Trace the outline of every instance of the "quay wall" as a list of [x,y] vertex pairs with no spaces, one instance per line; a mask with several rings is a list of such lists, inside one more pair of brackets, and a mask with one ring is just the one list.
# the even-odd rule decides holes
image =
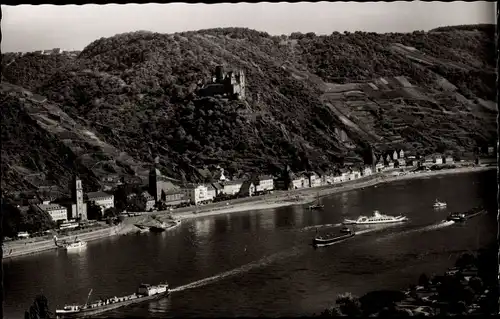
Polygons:
[[[10,258],[22,256],[54,249],[57,248],[53,238],[36,241],[31,239],[8,242],[2,244],[3,258]],[[90,241],[108,237],[118,234],[124,226],[120,225],[117,225],[87,232],[58,237],[58,242],[73,241],[77,238],[83,241]]]

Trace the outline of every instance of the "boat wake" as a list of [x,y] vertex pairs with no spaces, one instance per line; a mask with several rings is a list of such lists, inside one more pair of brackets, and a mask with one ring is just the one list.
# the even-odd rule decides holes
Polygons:
[[390,234],[390,235],[379,238],[375,241],[377,242],[394,238],[394,237],[416,233],[430,231],[436,230],[450,226],[456,223],[454,221],[450,221],[442,220],[441,222],[434,224],[426,226],[408,230],[397,233]]
[[339,227],[343,224],[342,223],[339,223],[335,224],[327,224],[317,225],[307,226],[299,230],[302,232],[312,230],[319,228],[332,227]]
[[233,276],[243,273],[248,272],[253,269],[266,266],[276,261],[292,257],[297,255],[304,251],[304,247],[294,247],[292,249],[274,254],[270,255],[259,260],[225,272],[206,278],[181,286],[171,289],[170,288],[170,292],[178,292],[190,289],[198,288],[227,278]]

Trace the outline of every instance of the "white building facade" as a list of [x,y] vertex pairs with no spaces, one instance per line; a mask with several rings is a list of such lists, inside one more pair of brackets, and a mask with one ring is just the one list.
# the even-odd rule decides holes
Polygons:
[[41,204],[37,206],[39,207],[38,208],[48,213],[51,217],[54,222],[56,222],[59,220],[67,220],[68,218],[68,213],[66,208],[56,204]]
[[188,201],[196,205],[201,204],[199,203],[205,202],[214,198],[210,198],[209,199],[207,186],[203,185],[189,185],[186,189],[186,194]]
[[103,211],[109,208],[115,207],[114,206],[114,195],[103,192],[89,192],[87,195],[88,201],[91,202],[100,207]]

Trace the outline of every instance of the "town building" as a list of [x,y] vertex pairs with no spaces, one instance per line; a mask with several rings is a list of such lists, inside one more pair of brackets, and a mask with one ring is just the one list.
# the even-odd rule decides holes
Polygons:
[[350,174],[348,175],[348,179],[350,180],[354,180],[360,178],[361,176],[361,172],[359,168],[357,167],[350,169]]
[[240,190],[240,195],[242,196],[246,196],[251,197],[255,194],[256,190],[256,188],[251,180],[247,180],[243,182],[243,183]]
[[162,175],[160,171],[155,166],[150,170],[149,177],[149,187],[148,192],[154,197],[157,202],[162,200],[162,194],[168,194],[166,193],[172,194],[172,191],[181,189],[175,185],[174,185],[172,181],[166,177]]
[[363,176],[368,176],[372,175],[373,172],[371,167],[367,165],[365,166],[364,167],[362,173]]
[[221,182],[218,182],[211,184],[213,186],[215,194],[216,197],[221,195],[225,192],[223,192],[224,187]]
[[207,189],[207,197],[209,201],[213,201],[217,194],[216,190],[214,186],[210,184],[204,184]]
[[454,164],[454,160],[453,156],[449,155],[447,157],[446,155],[444,162],[449,165],[450,164]]
[[243,182],[242,180],[232,180],[234,181],[229,181],[221,182],[221,183],[223,187],[222,192],[227,195],[235,195],[239,193],[242,186]]
[[208,196],[208,190],[206,186],[205,185],[189,184],[187,184],[185,189],[186,195],[186,199],[191,203],[195,205],[197,205],[208,202],[210,200],[211,200]]
[[148,212],[153,210],[155,206],[156,202],[153,196],[146,191],[143,191],[140,196],[137,196],[137,206],[141,211],[145,211]]
[[341,168],[340,171],[341,182],[344,182],[349,180],[349,176],[351,172],[350,173],[350,169],[346,168]]
[[255,191],[258,193],[262,193],[266,192],[271,191],[274,189],[274,180],[272,176],[268,175],[259,175],[254,179]]
[[187,198],[186,193],[184,190],[180,189],[170,189],[172,190],[163,191],[163,189],[160,197],[160,201],[164,203],[165,203],[166,206],[177,206],[185,204],[189,202]]
[[87,205],[84,201],[83,197],[84,197],[82,182],[79,177],[75,175],[72,181],[72,199],[73,203],[71,206],[71,218],[69,219],[74,219],[87,220]]
[[405,152],[401,149],[399,152],[399,157],[397,158],[401,159],[404,159],[405,157]]
[[87,198],[87,202],[92,203],[102,208],[103,213],[106,209],[114,207],[114,195],[103,192],[89,192],[86,196]]
[[398,167],[405,167],[407,164],[405,158],[398,158],[396,162]]
[[394,151],[392,155],[392,160],[395,161],[398,159],[398,152],[396,151]]
[[318,187],[322,186],[321,177],[315,172],[309,172],[307,175],[308,179],[309,187]]
[[434,159],[435,164],[439,164],[437,165],[443,164],[443,158],[441,154],[439,154],[435,156]]
[[57,204],[53,204],[46,203],[42,204],[38,204],[37,207],[41,210],[47,212],[51,217],[54,222],[56,222],[59,220],[67,220],[68,218],[68,212],[66,208],[61,206]]
[[375,171],[378,172],[378,173],[383,171],[385,167],[383,161],[384,160],[377,162],[375,166]]

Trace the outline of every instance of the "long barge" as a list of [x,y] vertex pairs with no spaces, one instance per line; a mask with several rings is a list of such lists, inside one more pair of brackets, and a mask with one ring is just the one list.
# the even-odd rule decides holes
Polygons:
[[319,236],[320,235],[315,236],[312,243],[315,248],[318,247],[322,247],[332,245],[337,242],[350,238],[355,236],[355,232],[349,230],[346,234],[338,236],[329,235]]
[[[168,296],[170,292],[169,291],[168,283],[165,283],[154,286],[147,284],[141,284],[138,288],[136,293],[126,296],[109,298],[104,300],[100,300],[82,305],[65,305],[63,309],[56,309],[56,319],[77,318],[89,318],[112,310],[131,305]],[[90,299],[91,290],[88,297]]]

